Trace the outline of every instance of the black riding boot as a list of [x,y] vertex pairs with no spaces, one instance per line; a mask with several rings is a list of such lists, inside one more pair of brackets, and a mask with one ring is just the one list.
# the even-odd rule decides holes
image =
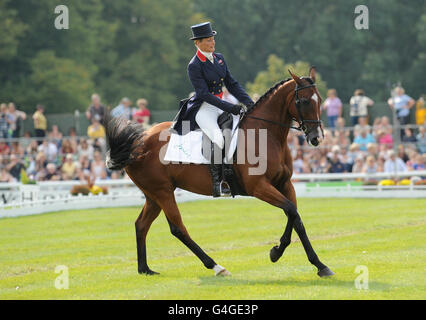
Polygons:
[[[213,187],[212,189],[213,197],[227,196],[231,196],[231,191],[227,182],[223,180],[222,179],[222,164],[215,164],[214,161],[215,150],[214,143],[211,143],[211,162],[209,166],[210,172],[212,177],[212,181]],[[219,149],[218,152],[222,153],[222,150]]]

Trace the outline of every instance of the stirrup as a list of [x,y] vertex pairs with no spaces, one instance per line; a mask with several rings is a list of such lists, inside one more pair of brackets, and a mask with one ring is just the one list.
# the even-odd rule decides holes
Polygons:
[[220,184],[220,196],[223,197],[230,197],[232,196],[231,189],[227,181],[223,180],[222,180]]

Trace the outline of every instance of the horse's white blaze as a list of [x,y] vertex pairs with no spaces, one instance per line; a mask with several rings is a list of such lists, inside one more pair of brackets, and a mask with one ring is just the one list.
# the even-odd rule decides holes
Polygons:
[[314,93],[311,97],[311,99],[315,101],[317,104],[318,102],[318,97],[316,93]]

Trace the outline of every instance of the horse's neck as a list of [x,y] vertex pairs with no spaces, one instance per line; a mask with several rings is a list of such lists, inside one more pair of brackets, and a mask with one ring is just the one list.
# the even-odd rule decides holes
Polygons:
[[292,91],[291,83],[285,83],[277,88],[276,91],[271,94],[271,96],[257,106],[253,110],[250,114],[256,117],[281,123],[282,125],[280,125],[260,120],[253,120],[248,122],[245,129],[264,129],[268,130],[268,136],[273,136],[280,142],[285,145],[287,137],[292,121],[292,119],[288,112],[289,104],[289,95]]

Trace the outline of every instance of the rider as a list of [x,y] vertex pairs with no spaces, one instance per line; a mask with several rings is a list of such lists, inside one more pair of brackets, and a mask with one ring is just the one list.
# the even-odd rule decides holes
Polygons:
[[[215,39],[216,31],[213,31],[209,22],[204,22],[191,27],[193,36],[190,40],[194,40],[194,43],[197,48],[197,52],[188,65],[188,74],[193,86],[195,90],[195,94],[188,102],[187,108],[199,108],[194,119],[200,128],[209,138],[212,142],[211,147],[211,158],[210,171],[213,181],[213,197],[230,194],[229,186],[225,183],[221,183],[221,164],[214,164],[214,152],[215,146],[222,150],[218,150],[221,154],[224,147],[224,140],[217,123],[219,115],[226,111],[236,115],[243,111],[247,110],[247,106],[253,104],[253,101],[236,80],[232,76],[229,70],[222,54],[218,53],[214,53],[215,47]],[[237,98],[240,103],[236,104],[232,104],[222,99],[223,95],[222,88],[225,85],[229,92]]]

